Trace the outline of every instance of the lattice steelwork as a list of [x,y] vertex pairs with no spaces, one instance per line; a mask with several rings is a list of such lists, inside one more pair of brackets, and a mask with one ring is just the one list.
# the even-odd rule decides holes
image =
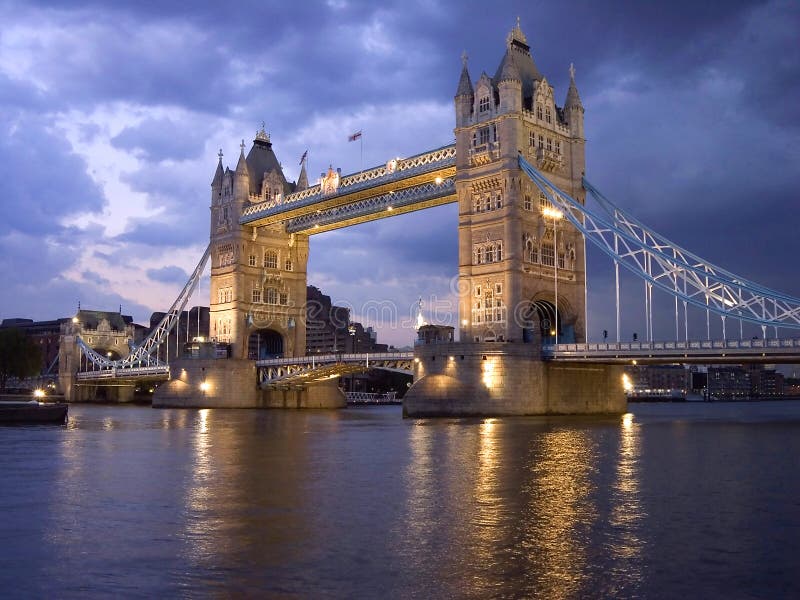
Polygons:
[[164,366],[158,359],[151,356],[164,341],[178,321],[188,301],[198,284],[210,256],[211,248],[210,243],[183,289],[166,314],[157,326],[143,341],[140,345],[134,348],[128,356],[123,359],[112,360],[98,353],[85,343],[79,336],[77,342],[82,353],[92,365],[102,370],[114,370],[119,374],[118,369],[138,369],[144,366]]
[[315,233],[315,229],[329,230],[333,224],[345,225],[351,221],[358,222],[361,218],[385,212],[387,217],[394,211],[402,213],[404,208],[414,206],[444,197],[455,195],[455,181],[451,178],[447,178],[438,183],[432,182],[349,203],[345,205],[300,216],[286,221],[286,231],[290,233],[306,232],[310,234]]
[[[685,337],[688,341],[688,323],[685,316],[687,305],[692,305],[721,316],[724,338],[726,317],[761,325],[764,334],[767,326],[800,329],[800,300],[757,284],[710,263],[678,246],[629,215],[613,204],[584,179],[584,187],[597,199],[605,214],[594,212],[555,186],[520,155],[518,163],[533,182],[580,232],[614,261],[618,280],[618,266],[621,265],[647,282],[645,302],[652,308],[652,287],[658,288],[676,298],[676,340],[680,337],[677,328],[678,301],[683,301]],[[648,338],[652,340],[652,310],[648,311]]]
[[269,359],[258,361],[259,382],[262,387],[281,387],[295,385],[301,385],[333,378],[352,373],[362,372],[369,369],[380,369],[408,374],[412,373],[413,352],[388,352],[386,353],[360,354],[331,354],[278,359]]
[[319,184],[298,192],[289,194],[282,199],[265,201],[244,208],[239,224],[246,224],[291,210],[297,209],[312,205],[323,199],[330,199],[383,185],[392,183],[448,167],[455,167],[456,152],[455,145],[450,145],[409,158],[390,161],[395,166],[384,165],[342,177],[336,192],[325,196]]

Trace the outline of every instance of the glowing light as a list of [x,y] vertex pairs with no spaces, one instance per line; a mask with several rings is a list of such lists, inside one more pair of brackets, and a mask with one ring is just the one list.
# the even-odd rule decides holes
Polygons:
[[454,362],[455,358],[454,356],[450,356],[449,355],[448,360],[452,362],[453,360]]
[[632,427],[633,423],[633,419],[634,415],[631,413],[627,413],[622,416],[622,424],[624,428],[628,429]]
[[73,317],[72,319],[72,323],[75,324],[79,323],[79,319],[77,317]]
[[462,319],[461,323],[463,327],[466,327],[469,323],[467,319]]
[[482,381],[485,387],[489,388],[493,387],[494,379],[494,359],[489,360],[485,360],[482,364]]
[[545,207],[541,210],[544,217],[555,219],[553,220],[558,220],[563,218],[563,214],[560,210],[553,208],[549,207]]
[[387,211],[393,211],[393,207],[392,206],[388,206],[387,209]]
[[437,176],[434,181],[437,185],[441,184],[443,180],[441,176]]
[[632,363],[633,365],[637,365],[637,360],[633,360]]
[[418,358],[414,358],[414,362],[417,363],[421,362],[420,361],[420,359]]
[[633,384],[628,374],[623,374],[622,377],[622,383],[624,391],[629,392],[633,390]]
[[204,381],[200,384],[200,389],[201,391],[206,392],[210,389],[210,385],[208,382]]
[[38,388],[36,389],[35,389],[33,393],[34,397],[39,398],[41,398],[45,396],[45,391],[42,389]]

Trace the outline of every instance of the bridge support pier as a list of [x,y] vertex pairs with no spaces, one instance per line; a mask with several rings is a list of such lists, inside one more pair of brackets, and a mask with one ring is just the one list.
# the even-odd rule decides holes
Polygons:
[[153,407],[249,408],[341,408],[346,406],[346,398],[336,384],[336,379],[294,387],[284,390],[276,389],[258,390],[255,361],[243,359],[182,359],[170,363],[170,380],[157,388],[153,396]]
[[573,364],[541,361],[539,344],[505,343],[447,343],[418,346],[415,350],[414,383],[404,397],[403,412],[406,417],[469,416],[622,414],[628,408],[622,384],[622,366],[602,364]]
[[324,381],[305,385],[301,388],[265,390],[261,391],[263,406],[271,408],[344,408],[346,404],[346,397],[337,384],[338,379],[331,379]]

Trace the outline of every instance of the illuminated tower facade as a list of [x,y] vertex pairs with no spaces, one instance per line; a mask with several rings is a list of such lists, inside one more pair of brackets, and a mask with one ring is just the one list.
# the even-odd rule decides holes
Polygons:
[[459,317],[462,342],[531,341],[537,336],[561,342],[585,341],[585,265],[584,242],[579,232],[553,210],[548,200],[518,167],[520,153],[559,187],[583,203],[585,196],[581,181],[585,168],[584,110],[574,81],[574,69],[570,66],[570,84],[563,107],[556,104],[553,88],[537,68],[519,23],[508,34],[505,53],[493,77],[483,72],[473,86],[465,57],[455,98],[457,159],[456,187],[459,205]]

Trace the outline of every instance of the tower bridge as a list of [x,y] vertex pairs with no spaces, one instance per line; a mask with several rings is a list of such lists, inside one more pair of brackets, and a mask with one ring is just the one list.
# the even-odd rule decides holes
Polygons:
[[[345,399],[334,383],[341,374],[376,367],[413,371],[414,381],[403,402],[407,415],[481,415],[621,412],[626,408],[620,366],[629,361],[655,362],[800,361],[800,342],[777,334],[800,330],[800,300],[765,287],[712,264],[673,243],[612,203],[585,177],[584,111],[572,69],[563,104],[557,104],[554,89],[537,67],[525,34],[517,23],[507,37],[505,51],[493,77],[483,72],[473,85],[465,56],[455,94],[455,143],[407,158],[393,158],[372,168],[345,176],[331,166],[316,185],[309,185],[304,161],[297,182],[287,181],[263,126],[246,155],[243,141],[235,168],[223,167],[222,152],[211,184],[210,244],[188,284],[156,332],[124,358],[112,360],[81,346],[96,375],[81,373],[81,379],[141,376],[134,369],[165,370],[163,365],[150,363],[152,350],[175,323],[174,314],[182,309],[207,260],[211,263],[210,331],[213,338],[231,346],[231,358],[175,361],[169,365],[169,381],[158,389],[153,404],[175,406],[343,407]],[[458,204],[459,341],[416,345],[414,353],[382,357],[363,355],[307,357],[304,320],[309,236],[451,202]],[[595,345],[587,340],[586,243],[597,246],[614,265],[616,304],[616,341]],[[620,339],[620,267],[642,283],[647,327],[643,341],[629,344]],[[673,316],[654,309],[654,291],[674,301],[675,340],[655,341],[653,319]],[[704,340],[689,332],[690,314],[705,315]],[[745,340],[743,323],[761,327],[761,340]],[[712,339],[711,319],[721,319],[722,339]]]

